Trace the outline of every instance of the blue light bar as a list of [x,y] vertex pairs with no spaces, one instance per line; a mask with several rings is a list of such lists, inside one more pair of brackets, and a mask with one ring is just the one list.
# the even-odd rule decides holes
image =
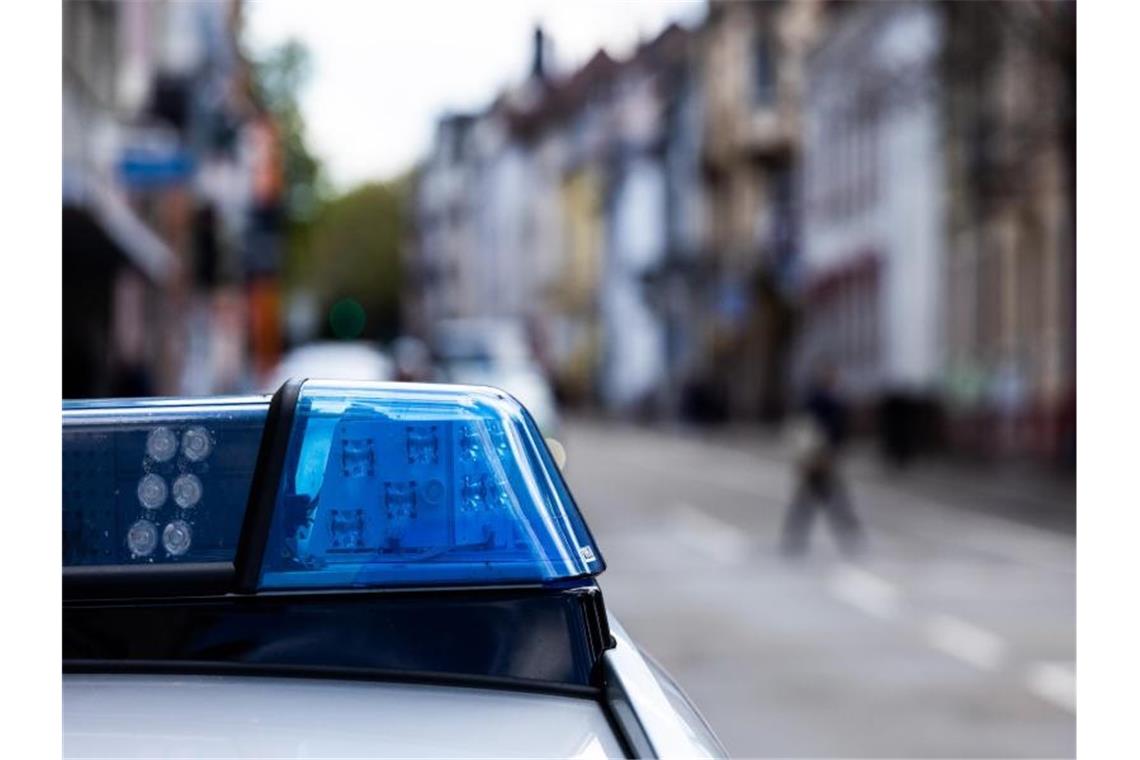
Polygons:
[[144,573],[149,566],[230,562],[239,567],[237,591],[542,583],[598,574],[605,566],[535,424],[521,406],[507,394],[490,388],[392,383],[361,384],[308,381],[293,388],[281,412],[285,427],[269,425],[270,397],[65,402],[63,417],[63,567],[134,566]]
[[503,392],[488,388],[394,383],[363,384],[307,381],[301,388],[263,560],[260,589],[274,589],[464,585],[496,583],[535,583],[596,574],[605,566],[534,422],[516,401]]
[[270,399],[261,396],[202,399],[119,399],[63,403],[63,563],[64,567],[173,564],[189,562],[233,562]]

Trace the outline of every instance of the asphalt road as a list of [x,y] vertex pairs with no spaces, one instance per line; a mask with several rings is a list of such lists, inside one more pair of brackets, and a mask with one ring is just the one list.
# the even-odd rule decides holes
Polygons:
[[868,530],[868,552],[855,564],[842,561],[825,524],[816,524],[809,557],[792,563],[776,552],[779,529],[793,485],[792,472],[776,443],[576,421],[566,425],[567,477],[609,565],[600,580],[610,609],[646,650],[668,668],[694,700],[734,756],[785,757],[1057,757],[1075,754],[1075,541],[1072,535],[993,515],[982,502],[985,483],[950,480],[932,492],[858,465],[848,468],[856,507]]

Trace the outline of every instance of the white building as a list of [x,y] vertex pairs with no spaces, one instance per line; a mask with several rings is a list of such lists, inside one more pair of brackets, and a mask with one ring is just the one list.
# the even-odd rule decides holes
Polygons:
[[876,3],[838,8],[832,31],[809,59],[804,114],[806,137],[803,157],[804,229],[802,255],[807,319],[797,357],[800,385],[814,362],[825,360],[838,366],[848,390],[866,400],[892,391],[921,396],[934,392],[943,363],[944,196],[937,69],[942,30],[938,8],[924,4]]
[[600,300],[604,339],[601,392],[608,407],[625,410],[650,400],[665,375],[665,326],[650,303],[644,283],[645,274],[660,266],[666,254],[667,206],[664,164],[654,147],[661,138],[662,103],[655,87],[654,72],[636,59],[618,77],[613,106],[614,127],[610,183],[609,220],[606,238],[605,267]]
[[[666,122],[669,118],[661,68],[682,53],[687,34],[674,27],[640,48],[631,60],[617,63],[601,52],[571,75],[557,78],[533,75],[479,114],[446,117],[440,121],[431,154],[422,167],[417,195],[417,255],[409,264],[420,300],[410,316],[417,330],[427,333],[435,321],[446,318],[508,317],[526,326],[541,362],[556,375],[574,374],[573,386],[589,386],[613,410],[631,410],[655,406],[668,376],[667,325],[648,283],[666,264],[672,222],[681,235],[690,235],[692,198],[670,187]],[[687,179],[696,172],[696,146],[690,146],[689,165],[673,167],[673,174]]]

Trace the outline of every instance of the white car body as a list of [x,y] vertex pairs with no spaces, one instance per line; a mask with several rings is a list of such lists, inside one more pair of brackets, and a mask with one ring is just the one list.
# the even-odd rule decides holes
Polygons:
[[634,756],[725,757],[724,749],[691,703],[671,680],[640,652],[618,622],[609,617],[615,645],[603,658],[610,687],[600,699],[545,693],[434,684],[316,678],[287,678],[241,675],[80,673],[63,676],[64,757],[189,757],[206,758],[313,757],[553,757],[602,758]]

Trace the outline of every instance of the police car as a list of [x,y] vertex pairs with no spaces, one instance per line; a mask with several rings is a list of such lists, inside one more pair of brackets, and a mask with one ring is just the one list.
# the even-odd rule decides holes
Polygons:
[[532,419],[516,401],[496,389],[462,386],[290,380],[271,397],[64,402],[63,420],[63,589],[64,751],[70,757],[556,756],[561,757],[724,756],[723,747],[675,683],[633,643],[607,609],[597,579],[605,563]]

